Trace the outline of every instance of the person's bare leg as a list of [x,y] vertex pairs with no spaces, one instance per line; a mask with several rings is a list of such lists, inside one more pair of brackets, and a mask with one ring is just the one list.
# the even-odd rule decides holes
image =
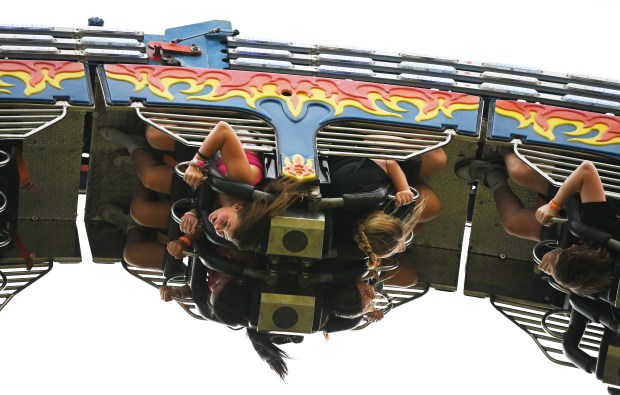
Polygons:
[[133,151],[131,155],[134,166],[139,179],[145,187],[156,192],[167,194],[171,194],[172,179],[174,172],[173,168],[165,164],[160,163],[151,152],[146,149],[138,148]]
[[540,223],[536,220],[535,215],[536,209],[525,208],[520,200],[507,185],[503,185],[496,188],[494,192],[494,198],[503,228],[509,234],[518,237],[535,241],[540,241],[541,227]]
[[154,240],[147,239],[142,229],[138,228],[133,228],[128,231],[127,238],[123,253],[124,260],[131,266],[147,269],[151,269],[163,272],[163,268],[166,251],[166,246]]
[[140,183],[134,192],[130,208],[130,213],[135,222],[143,226],[158,229],[168,229],[170,214],[171,200],[158,200],[155,192],[147,188]]
[[399,264],[395,274],[390,276],[386,279],[385,284],[396,287],[405,288],[410,287],[416,285],[417,281],[417,273],[410,262],[404,260],[401,255],[401,258]]
[[420,177],[428,177],[442,170],[446,167],[447,163],[447,156],[445,152],[442,148],[438,148],[421,155],[421,159],[422,161],[420,169]]
[[150,125],[147,125],[145,135],[146,133],[146,138],[150,146],[154,148],[159,150],[164,151],[174,152],[175,148],[176,142],[173,138],[168,135],[160,130]]
[[416,185],[416,188],[420,194],[418,201],[419,202],[425,201],[425,206],[421,216],[413,230],[414,235],[417,235],[421,233],[424,223],[429,221],[433,219],[439,215],[441,208],[441,202],[439,198],[431,188],[426,184],[423,183]]
[[425,201],[425,206],[419,221],[421,223],[429,221],[433,219],[439,215],[441,208],[441,203],[439,198],[430,186],[424,184],[420,184],[415,187],[418,191],[420,195],[419,201]]
[[549,182],[542,176],[524,162],[510,149],[502,149],[501,153],[504,159],[509,177],[515,184],[534,191],[545,196],[547,195],[549,188]]

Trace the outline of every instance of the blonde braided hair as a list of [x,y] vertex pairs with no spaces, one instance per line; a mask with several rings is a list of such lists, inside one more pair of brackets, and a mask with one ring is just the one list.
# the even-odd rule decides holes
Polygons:
[[415,226],[418,222],[426,205],[426,198],[418,202],[415,205],[403,219],[398,218],[378,210],[368,215],[359,223],[353,236],[355,243],[360,250],[369,256],[368,268],[372,270],[379,266],[382,258],[388,257],[396,253],[399,247],[412,232]]
[[373,251],[372,247],[365,232],[365,227],[363,223],[359,223],[357,230],[354,234],[354,240],[356,243],[358,248],[367,255],[368,255],[369,259],[367,265],[370,270],[374,269],[380,264],[380,260],[377,256]]

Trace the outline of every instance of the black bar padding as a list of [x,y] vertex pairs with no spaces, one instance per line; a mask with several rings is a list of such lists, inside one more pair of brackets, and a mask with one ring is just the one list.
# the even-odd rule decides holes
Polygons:
[[611,310],[611,306],[605,301],[581,297],[575,295],[571,295],[570,302],[571,306],[588,320],[597,323],[601,324],[613,332],[618,333],[619,329],[619,325],[616,322]]
[[389,188],[389,184],[373,191],[361,193],[343,194],[342,197],[344,201],[344,210],[358,210],[375,208],[385,200],[388,194]]
[[611,238],[610,234],[580,222],[576,221],[569,221],[569,229],[572,234],[582,240],[594,242],[594,243],[606,246]]
[[582,314],[575,310],[574,309],[571,313],[568,329],[564,334],[562,345],[563,347],[563,352],[567,359],[573,363],[576,366],[588,373],[592,373],[596,366],[596,358],[590,356],[578,347],[586,328],[587,320]]
[[220,178],[215,176],[210,176],[208,179],[208,183],[214,191],[241,199],[247,201],[251,201],[253,197],[254,187],[250,185],[229,180],[224,178]]
[[277,283],[278,278],[277,275],[270,275],[262,270],[250,267],[245,263],[217,255],[208,245],[207,241],[203,239],[200,242],[196,243],[200,260],[204,266],[212,270],[227,274],[236,277],[245,277],[264,282],[273,286]]
[[330,333],[348,330],[352,329],[358,326],[362,320],[362,317],[354,318],[353,319],[334,316],[332,315],[326,325],[324,326],[323,331]]
[[245,266],[245,264],[226,258],[220,256],[212,252],[205,249],[199,248],[199,253],[200,259],[204,266],[210,269],[223,273],[228,274],[234,277],[238,277],[242,276]]

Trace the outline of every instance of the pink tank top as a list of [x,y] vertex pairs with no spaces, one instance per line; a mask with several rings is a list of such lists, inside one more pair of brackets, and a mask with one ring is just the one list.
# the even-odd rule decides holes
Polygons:
[[[259,169],[259,175],[255,181],[250,185],[254,186],[258,185],[264,178],[264,167],[262,161],[259,156],[255,153],[250,151],[245,151],[246,156],[248,160],[249,164],[253,165]],[[218,169],[223,176],[226,176],[227,172],[223,159],[219,158],[221,159],[217,162]]]

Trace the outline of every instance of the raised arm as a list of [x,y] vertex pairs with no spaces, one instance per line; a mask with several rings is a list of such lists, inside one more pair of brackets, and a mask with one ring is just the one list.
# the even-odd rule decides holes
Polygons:
[[407,204],[411,203],[413,201],[414,195],[411,191],[405,174],[400,166],[396,161],[392,160],[386,160],[386,171],[391,182],[394,186],[397,192],[395,195],[395,202],[397,207]]
[[579,193],[583,203],[598,202],[605,202],[605,192],[599,174],[594,164],[589,161],[584,161],[564,182],[559,189],[552,201],[540,207],[536,213],[536,219],[542,224],[546,226],[551,226],[550,218],[557,215],[568,199],[575,193]]
[[[222,159],[227,170],[227,178],[243,183],[252,184],[258,177],[260,172],[258,168],[250,164],[247,158],[242,144],[232,128],[227,122],[220,121],[205,139],[194,158],[194,163],[199,163],[212,156],[219,151]],[[201,185],[203,175],[201,170],[196,165],[188,167],[185,173],[184,180],[194,189]]]

